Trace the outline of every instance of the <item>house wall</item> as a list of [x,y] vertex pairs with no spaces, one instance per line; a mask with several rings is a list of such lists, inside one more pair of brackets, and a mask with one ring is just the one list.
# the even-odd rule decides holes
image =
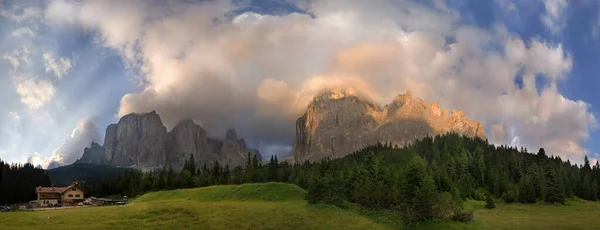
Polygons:
[[63,203],[69,203],[82,200],[84,199],[84,193],[81,189],[77,187],[72,187],[74,188],[70,188],[62,194],[62,197]]
[[59,203],[57,199],[49,199],[47,200],[40,200],[32,201],[29,203],[35,207],[48,207],[53,206]]
[[38,193],[38,200],[51,199],[60,199],[60,194],[56,193]]

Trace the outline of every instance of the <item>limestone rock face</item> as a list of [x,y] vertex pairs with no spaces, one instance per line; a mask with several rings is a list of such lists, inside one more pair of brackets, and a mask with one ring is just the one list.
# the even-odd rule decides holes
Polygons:
[[[130,114],[121,118],[115,128],[108,126],[104,146],[107,151],[106,153],[109,157],[109,161],[111,165],[121,167],[131,167],[150,170],[162,168],[166,160],[166,153],[167,131],[157,113],[153,111],[145,114]],[[109,131],[114,132],[109,135]],[[111,137],[114,139],[107,139]]]
[[108,164],[108,159],[106,156],[104,147],[100,146],[97,142],[92,142],[90,147],[84,149],[84,153],[82,157],[75,162],[75,164],[81,163],[94,164],[103,165]]
[[442,111],[438,102],[431,104],[419,98],[413,98],[410,91],[405,94],[398,95],[390,104],[383,107],[361,99],[356,96],[337,93],[325,93],[316,97],[309,106],[305,114],[296,121],[296,139],[294,145],[293,156],[295,162],[318,161],[327,157],[332,158],[342,157],[362,148],[382,142],[390,142],[395,145],[403,146],[419,138],[450,132],[454,132],[465,135],[486,138],[482,125],[465,117],[460,111],[452,111],[449,115],[446,109]]
[[104,164],[121,167],[130,167],[145,170],[153,170],[171,167],[175,170],[183,169],[184,162],[190,158],[190,154],[194,155],[196,166],[204,163],[211,164],[218,160],[222,165],[228,165],[232,167],[245,164],[248,153],[259,155],[257,151],[247,148],[243,139],[238,140],[235,131],[229,130],[224,141],[208,138],[205,130],[191,120],[184,120],[174,127],[169,133],[157,113],[153,111],[145,114],[130,114],[121,118],[118,124],[112,124],[107,127],[104,146],[92,143],[91,147],[84,150],[84,155],[75,163],[83,163]]

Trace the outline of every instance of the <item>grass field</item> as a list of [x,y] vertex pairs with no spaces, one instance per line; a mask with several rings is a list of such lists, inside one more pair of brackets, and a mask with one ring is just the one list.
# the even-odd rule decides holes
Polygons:
[[349,211],[333,210],[327,210],[309,205],[304,200],[305,191],[295,185],[276,183],[248,184],[236,186],[217,186],[205,188],[149,193],[138,198],[128,205],[31,212],[0,213],[0,229],[121,229],[312,229],[388,229],[385,225],[375,223],[367,218]]
[[[294,185],[278,183],[265,184],[249,184],[234,186],[216,186],[205,188],[180,190],[149,193],[124,206],[113,206],[31,212],[0,213],[0,229],[160,229],[337,229],[402,229],[396,216],[388,213],[366,212],[358,209],[344,210],[321,205],[311,206],[304,201],[305,191]],[[570,201],[565,206],[549,206],[541,204],[529,205],[514,204],[508,205],[497,203],[497,208],[492,210],[483,209],[484,202],[470,201],[466,204],[476,210],[475,221],[467,223],[459,223],[447,221],[422,223],[411,228],[418,229],[600,229],[600,202]]]

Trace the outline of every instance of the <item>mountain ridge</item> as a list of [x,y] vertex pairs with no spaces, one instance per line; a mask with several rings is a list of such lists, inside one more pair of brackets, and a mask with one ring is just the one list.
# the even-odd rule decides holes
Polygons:
[[328,157],[333,158],[342,157],[362,148],[382,142],[390,142],[395,145],[403,146],[423,137],[451,132],[488,139],[481,124],[473,120],[468,119],[461,111],[442,109],[438,102],[429,103],[421,98],[413,98],[412,93],[408,90],[406,93],[397,95],[391,103],[383,106],[361,98],[353,93],[325,92],[320,94],[312,100],[303,116],[296,120],[296,139],[294,143],[293,154],[294,162],[317,161]]
[[166,167],[171,167],[176,170],[182,169],[185,162],[193,153],[196,165],[211,164],[217,161],[221,164],[233,167],[245,164],[248,153],[260,159],[260,154],[258,150],[247,148],[244,138],[238,139],[234,129],[228,130],[225,139],[219,140],[208,137],[206,132],[201,126],[196,124],[190,119],[184,119],[168,132],[159,115],[154,111],[147,113],[133,113],[123,116],[117,124],[107,125],[104,145],[92,142],[89,148],[84,148],[84,155],[73,164],[85,163],[136,168],[144,170],[154,170]]

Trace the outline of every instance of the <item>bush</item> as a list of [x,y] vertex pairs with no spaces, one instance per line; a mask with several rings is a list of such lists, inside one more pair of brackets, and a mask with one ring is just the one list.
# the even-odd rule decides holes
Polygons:
[[439,195],[439,199],[438,200],[434,205],[434,216],[438,218],[443,219],[450,218],[455,210],[457,209],[457,203],[451,194],[447,192],[443,192],[443,193]]
[[343,207],[344,205],[343,187],[338,180],[330,175],[324,175],[320,177],[315,177],[311,178],[307,191],[306,199],[308,203],[313,204],[318,204],[318,203],[334,205],[334,206]]
[[495,208],[495,203],[490,194],[487,194],[486,201],[485,209],[486,208],[491,209]]
[[454,213],[452,216],[452,220],[454,221],[458,221],[463,222],[472,221],[474,216],[474,211],[472,210],[468,210],[462,209],[454,212]]
[[513,203],[517,201],[517,194],[514,192],[509,190],[508,192],[503,193],[502,198],[503,199],[505,203]]
[[480,188],[475,191],[473,199],[474,198],[476,200],[480,201],[484,201],[486,200],[486,196],[487,192],[484,188]]

